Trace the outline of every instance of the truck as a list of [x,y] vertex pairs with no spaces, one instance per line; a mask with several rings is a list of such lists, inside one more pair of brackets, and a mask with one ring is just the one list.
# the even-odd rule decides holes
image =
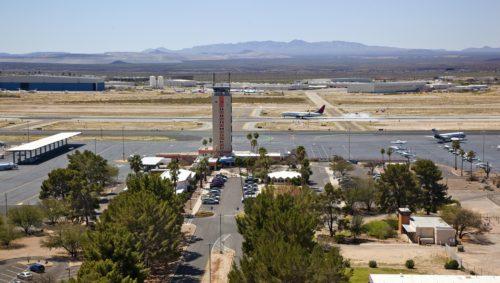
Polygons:
[[6,163],[0,163],[0,171],[7,170],[11,170],[18,169],[18,165],[14,163],[10,162]]

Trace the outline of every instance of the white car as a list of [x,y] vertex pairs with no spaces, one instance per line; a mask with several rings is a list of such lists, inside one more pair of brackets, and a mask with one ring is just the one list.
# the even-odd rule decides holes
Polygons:
[[19,279],[26,280],[32,280],[33,278],[33,274],[30,272],[28,271],[25,271],[18,273],[17,276]]

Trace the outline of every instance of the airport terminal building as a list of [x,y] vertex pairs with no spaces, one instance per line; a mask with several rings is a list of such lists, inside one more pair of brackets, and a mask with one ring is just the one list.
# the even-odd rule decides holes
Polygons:
[[33,75],[32,76],[26,75],[10,75],[8,76],[0,76],[0,89],[18,91],[16,90],[35,91],[103,91],[105,87],[104,78],[90,77],[57,76]]

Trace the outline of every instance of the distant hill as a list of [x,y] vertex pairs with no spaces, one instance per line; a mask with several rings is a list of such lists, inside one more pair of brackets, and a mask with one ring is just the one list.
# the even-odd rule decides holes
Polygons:
[[470,48],[459,51],[454,51],[426,49],[410,49],[380,46],[372,46],[354,42],[338,41],[309,42],[301,40],[293,40],[289,42],[269,41],[254,41],[235,43],[226,43],[196,46],[179,50],[172,50],[162,47],[147,49],[140,52],[110,52],[91,54],[86,54],[59,52],[39,52],[24,54],[14,54],[0,53],[0,62],[49,63],[78,64],[100,64],[135,63],[139,64],[162,63],[177,63],[189,61],[212,60],[259,59],[278,59],[308,57],[342,57],[346,58],[353,57],[359,58],[372,57],[386,57],[397,58],[410,57],[414,58],[456,55],[483,54],[500,56],[500,48],[483,47],[479,48]]

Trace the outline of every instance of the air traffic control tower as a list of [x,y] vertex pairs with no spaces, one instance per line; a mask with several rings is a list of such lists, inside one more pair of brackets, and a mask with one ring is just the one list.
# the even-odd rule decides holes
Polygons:
[[212,104],[213,149],[213,153],[215,157],[226,156],[230,156],[232,153],[232,99],[230,91],[230,83],[220,83],[216,84],[214,79],[213,89]]

